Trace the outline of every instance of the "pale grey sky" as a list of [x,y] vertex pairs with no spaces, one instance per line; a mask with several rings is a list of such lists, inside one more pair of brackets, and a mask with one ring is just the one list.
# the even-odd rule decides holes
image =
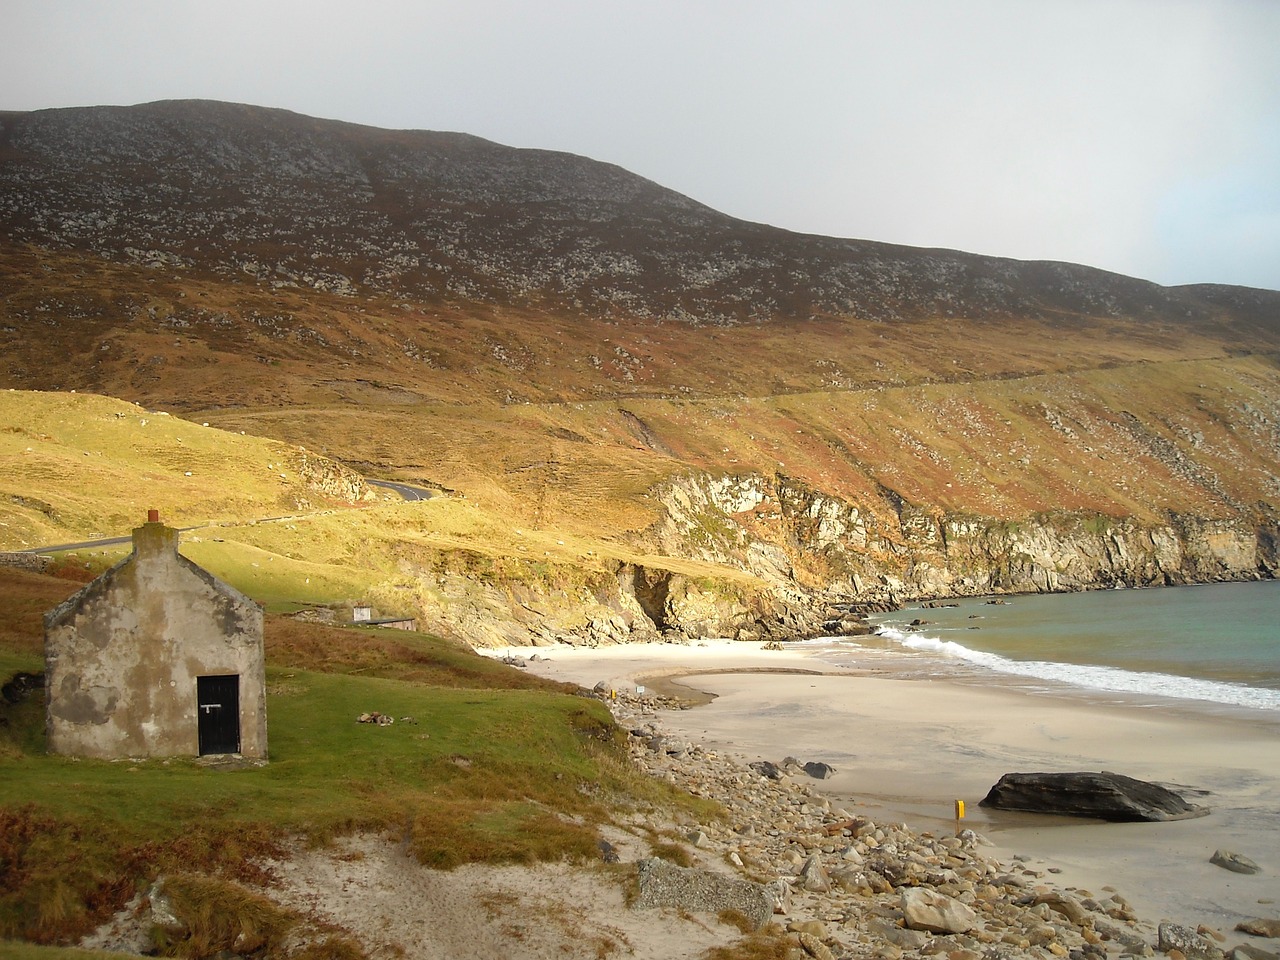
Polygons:
[[617,164],[734,216],[805,232],[959,249],[1007,257],[1078,262],[1163,283],[1221,282],[1280,288],[1280,0],[633,0],[215,0],[0,0],[0,110],[140,102],[174,98],[205,98],[251,103],[379,126],[464,131],[509,145],[564,150]]

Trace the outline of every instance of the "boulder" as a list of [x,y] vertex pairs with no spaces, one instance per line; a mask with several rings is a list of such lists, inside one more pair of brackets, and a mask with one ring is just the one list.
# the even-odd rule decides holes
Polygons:
[[1176,950],[1189,960],[1222,960],[1223,952],[1218,946],[1189,928],[1170,922],[1163,922],[1158,925],[1157,933],[1159,950],[1165,953]]
[[770,761],[764,760],[749,763],[750,769],[771,780],[781,780],[784,775],[783,770],[776,764]]
[[911,887],[901,891],[901,908],[905,925],[908,929],[945,934],[955,934],[968,932],[977,924],[976,912],[960,901],[925,887]]
[[1231,851],[1219,849],[1210,857],[1210,862],[1216,865],[1235,873],[1250,875],[1259,873],[1261,869],[1257,863],[1238,853]]
[[755,930],[762,928],[774,913],[775,899],[762,885],[747,880],[702,870],[680,867],[657,858],[648,858],[637,863],[639,893],[633,905],[638,908],[672,907],[690,912],[717,915],[727,909],[743,915]]
[[1177,794],[1160,785],[1104,771],[1099,773],[1087,772],[1061,773],[1013,773],[1004,775],[980,803],[982,807],[1085,817],[1120,822],[1177,820],[1205,815],[1209,809],[1190,804]]
[[804,764],[803,769],[810,777],[818,779],[826,779],[834,775],[836,772],[835,768],[823,762],[817,761],[811,761]]

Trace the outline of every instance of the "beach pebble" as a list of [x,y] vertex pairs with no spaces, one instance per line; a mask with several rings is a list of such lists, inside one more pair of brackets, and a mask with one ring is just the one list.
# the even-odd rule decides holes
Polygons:
[[1226,954],[1227,960],[1280,960],[1280,953],[1266,951],[1249,944],[1241,944],[1233,949],[1230,953]]
[[1236,926],[1235,930],[1266,938],[1280,938],[1280,919],[1273,919],[1255,918],[1243,921]]
[[1247,857],[1232,851],[1217,849],[1210,858],[1210,862],[1232,872],[1248,875],[1258,874],[1261,869],[1258,864]]

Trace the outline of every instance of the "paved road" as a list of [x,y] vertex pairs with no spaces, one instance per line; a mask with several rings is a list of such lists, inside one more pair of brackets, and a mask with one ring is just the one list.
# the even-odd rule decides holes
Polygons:
[[[81,542],[53,545],[10,551],[14,553],[24,553],[39,554],[79,550],[129,544],[133,541],[130,535]],[[406,501],[420,501],[432,498],[433,492],[427,489],[398,482],[368,479],[368,484],[391,490],[397,493]],[[222,524],[204,524],[179,529],[181,533],[213,526],[218,526]],[[267,520],[285,520],[291,517],[274,517]]]
[[[110,546],[132,544],[132,535],[99,539],[74,543],[45,546],[9,551],[7,552],[38,554],[72,551]],[[182,528],[178,528],[179,532],[186,532],[214,526],[213,523]]]
[[7,552],[27,554],[38,554],[77,550],[126,544],[133,542],[131,537],[115,537],[103,539],[64,544],[14,550]]
[[366,479],[368,484],[388,489],[400,494],[405,501],[416,501],[430,499],[433,495],[432,491],[419,487],[397,482],[380,480]]

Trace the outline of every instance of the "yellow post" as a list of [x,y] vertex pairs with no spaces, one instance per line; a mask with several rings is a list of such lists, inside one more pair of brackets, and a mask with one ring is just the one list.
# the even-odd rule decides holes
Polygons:
[[956,799],[955,804],[955,819],[958,821],[965,819],[965,804],[963,800]]

